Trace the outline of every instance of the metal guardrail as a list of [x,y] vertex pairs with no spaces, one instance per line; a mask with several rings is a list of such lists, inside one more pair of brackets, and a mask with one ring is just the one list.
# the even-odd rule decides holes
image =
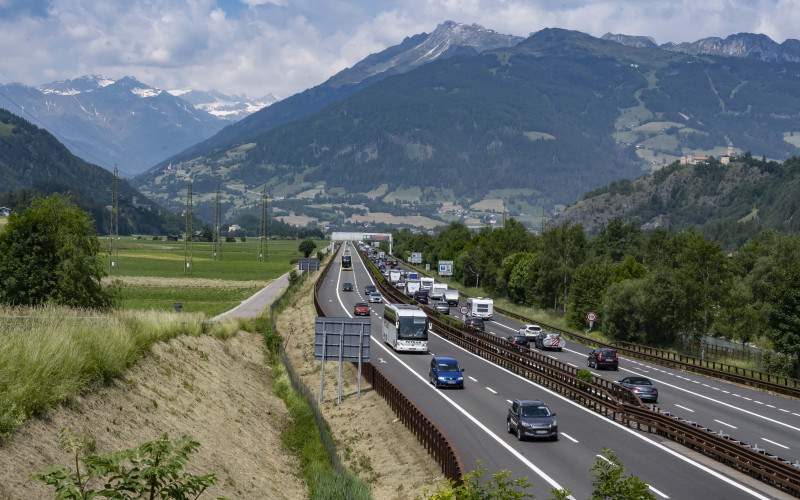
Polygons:
[[[506,309],[495,306],[493,310],[502,315],[527,324],[535,323],[550,331],[557,332],[563,336],[592,347],[605,347],[615,349],[619,354],[648,361],[657,364],[697,373],[745,385],[768,390],[800,399],[800,379],[743,368],[710,360],[627,342],[620,342],[604,343],[583,335],[535,320]],[[461,296],[468,298],[468,294],[460,293]]]
[[[445,476],[450,480],[460,485],[465,471],[460,457],[452,443],[443,431],[415,405],[413,401],[408,397],[371,362],[362,366],[362,377],[375,389],[376,393],[383,397],[397,415],[400,421],[415,435],[417,439],[440,466]],[[318,316],[326,316],[318,298],[318,292],[335,259],[332,257],[317,279],[314,288],[314,305]]]
[[[577,378],[577,368],[540,353],[514,345],[502,338],[468,327],[460,329],[440,320],[429,308],[424,308],[432,322],[435,332],[469,351],[563,395],[593,410],[628,426],[635,425],[640,430],[660,435],[688,447],[795,497],[800,497],[800,463],[794,464],[775,455],[767,455],[763,449],[743,443],[720,433],[716,433],[693,422],[672,417],[669,413],[646,407],[633,392],[619,385],[598,377],[591,384]],[[370,261],[367,267],[376,279],[384,294],[395,300],[408,301],[408,297],[387,282]],[[583,338],[598,346],[607,345],[588,338],[545,325],[554,331]],[[534,322],[513,312],[500,310],[529,324]]]

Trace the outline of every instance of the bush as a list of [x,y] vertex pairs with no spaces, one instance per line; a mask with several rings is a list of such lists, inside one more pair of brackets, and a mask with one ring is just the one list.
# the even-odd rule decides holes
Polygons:
[[244,235],[240,237],[240,241],[242,242],[246,242],[246,235],[245,237]]
[[152,241],[161,241],[161,237],[159,235],[155,235],[152,237]]
[[230,235],[229,235],[225,237],[225,242],[231,243],[236,241],[235,237]]
[[295,284],[300,280],[302,276],[298,273],[296,269],[292,269],[292,270],[289,275],[289,282],[290,286]]
[[586,369],[587,368],[583,368],[578,370],[577,377],[582,382],[578,382],[578,388],[581,390],[587,390],[594,382],[594,378],[590,370]]
[[796,371],[797,361],[796,357],[783,353],[771,351],[765,351],[763,357],[763,371],[774,374],[792,377],[796,376]]
[[[42,474],[32,474],[30,478],[54,486],[57,498],[63,499],[106,498],[163,498],[180,499],[197,498],[210,486],[218,481],[214,474],[199,476],[183,472],[183,468],[189,461],[189,457],[200,445],[186,436],[170,442],[165,434],[163,439],[142,444],[139,448],[133,448],[103,455],[87,455],[83,457],[84,473],[78,466],[81,453],[87,444],[73,435],[70,429],[61,429],[61,448],[72,451],[76,468],[75,472],[64,466],[48,467]],[[90,485],[99,481],[99,490],[91,489]]]

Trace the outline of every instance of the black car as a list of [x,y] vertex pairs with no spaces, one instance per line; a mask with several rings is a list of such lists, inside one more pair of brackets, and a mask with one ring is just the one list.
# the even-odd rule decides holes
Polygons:
[[485,326],[484,322],[482,318],[475,317],[471,317],[466,319],[464,324],[473,328],[483,331],[485,330]]
[[558,425],[555,419],[556,413],[551,413],[549,408],[542,400],[515,400],[509,408],[507,414],[507,431],[510,433],[516,433],[517,437],[520,441],[527,437],[558,439]]
[[515,344],[524,347],[529,347],[529,342],[528,338],[524,335],[518,334],[512,334],[505,338],[513,344]]
[[630,389],[643,401],[657,403],[658,397],[658,390],[649,379],[639,376],[630,376],[619,381],[618,383]]
[[417,290],[414,294],[413,296],[414,300],[422,304],[427,304],[429,303],[428,292],[425,290]]
[[606,348],[598,348],[589,353],[587,361],[587,366],[592,367],[596,369],[607,368],[615,370],[619,370],[618,361],[618,355],[614,349]]
[[376,285],[366,285],[364,289],[364,292],[366,296],[368,296],[372,294],[373,292],[377,292],[377,288]]
[[346,282],[342,284],[342,291],[353,291],[353,284],[348,282]]
[[434,309],[438,312],[444,314],[448,314],[449,316],[450,306],[448,303],[449,302],[441,301],[437,301],[434,305]]

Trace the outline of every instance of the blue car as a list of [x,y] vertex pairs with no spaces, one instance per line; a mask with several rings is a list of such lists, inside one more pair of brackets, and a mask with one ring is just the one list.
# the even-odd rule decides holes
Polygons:
[[430,382],[436,387],[453,387],[464,388],[464,383],[463,370],[455,358],[444,356],[434,356],[431,361],[429,375]]

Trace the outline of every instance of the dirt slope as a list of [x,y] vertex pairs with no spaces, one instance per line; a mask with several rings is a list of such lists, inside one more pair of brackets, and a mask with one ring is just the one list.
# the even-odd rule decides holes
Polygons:
[[[69,427],[95,445],[94,452],[100,454],[140,445],[168,433],[172,439],[186,433],[202,445],[189,464],[193,473],[215,473],[220,481],[200,498],[223,496],[234,499],[299,499],[308,497],[307,487],[293,475],[299,468],[297,460],[280,446],[280,432],[289,416],[282,401],[273,395],[271,371],[264,361],[261,337],[254,334],[243,332],[225,342],[212,337],[183,337],[158,345],[120,380],[80,398],[68,407],[55,408],[45,419],[35,420],[20,428],[12,439],[0,447],[0,499],[52,499],[52,489],[27,479],[29,474],[43,471],[47,465],[71,465],[71,455],[59,447],[59,429]],[[439,468],[378,396],[364,384],[360,400],[355,397],[356,371],[346,365],[343,404],[336,405],[338,365],[326,362],[325,400],[322,407],[346,464],[370,481],[375,499],[410,499],[420,496],[425,486],[433,489],[442,478]],[[315,315],[308,286],[281,318],[280,331],[289,337],[287,346],[291,359],[314,395],[319,391],[319,363],[313,360],[313,323]]]

